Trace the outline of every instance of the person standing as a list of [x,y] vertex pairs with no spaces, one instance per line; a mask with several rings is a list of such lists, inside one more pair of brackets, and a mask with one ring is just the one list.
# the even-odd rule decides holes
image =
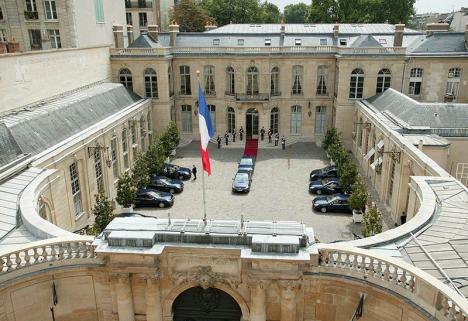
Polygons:
[[271,127],[268,131],[268,142],[271,143],[272,141],[272,132]]
[[278,146],[279,140],[279,133],[276,133],[275,135],[274,146]]
[[244,131],[242,127],[242,125],[239,130],[240,140],[241,141],[243,141],[243,137]]
[[224,136],[225,140],[225,145],[228,146],[229,136],[228,132],[227,130]]
[[232,142],[234,143],[236,140],[236,131],[237,130],[233,129],[232,134]]
[[197,176],[197,169],[195,165],[193,165],[192,171],[192,175],[193,173],[194,179],[192,180],[196,180]]
[[406,222],[407,217],[405,211],[403,211],[401,215],[401,225],[405,224]]
[[285,150],[285,145],[286,143],[285,138],[283,135],[281,141],[282,145],[282,149]]
[[262,127],[260,132],[261,136],[261,140],[263,141],[264,139],[265,131],[264,127]]
[[222,148],[221,147],[221,138],[218,134],[217,141],[218,149]]

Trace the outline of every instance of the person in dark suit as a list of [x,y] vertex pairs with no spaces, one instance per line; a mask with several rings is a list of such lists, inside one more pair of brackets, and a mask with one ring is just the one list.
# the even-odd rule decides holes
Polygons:
[[262,127],[260,132],[261,136],[261,140],[263,141],[264,139],[265,131],[264,127]]
[[224,136],[225,141],[225,145],[227,146],[229,142],[229,135],[227,130]]
[[193,173],[194,179],[192,180],[196,180],[197,176],[197,169],[195,165],[193,165],[192,171],[192,175]]
[[276,133],[275,135],[274,146],[278,146],[279,140],[279,133]]
[[233,129],[232,134],[232,142],[235,142],[236,140],[236,131],[237,130]]
[[218,149],[222,148],[221,147],[221,138],[218,134],[217,141]]
[[242,125],[239,130],[239,133],[240,141],[243,141],[243,137],[244,131],[242,127]]
[[281,140],[282,146],[283,151],[285,148],[286,141],[284,136],[283,135]]

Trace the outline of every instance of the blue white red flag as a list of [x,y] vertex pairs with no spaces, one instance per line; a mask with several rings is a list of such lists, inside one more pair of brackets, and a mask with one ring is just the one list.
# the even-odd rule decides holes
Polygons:
[[200,82],[198,82],[198,90],[199,112],[199,123],[201,146],[201,153],[203,168],[209,176],[211,173],[210,159],[208,150],[208,146],[209,140],[213,137],[215,133],[213,125],[211,121],[210,113],[208,109],[203,91],[201,87]]

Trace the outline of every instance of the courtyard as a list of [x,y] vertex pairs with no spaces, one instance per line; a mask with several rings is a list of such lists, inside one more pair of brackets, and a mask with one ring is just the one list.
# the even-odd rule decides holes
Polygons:
[[[232,179],[236,172],[238,162],[243,153],[243,147],[217,149],[216,145],[210,144],[209,149],[211,161],[212,173],[210,177],[205,176],[207,219],[223,219],[240,220],[242,214],[245,220],[267,220],[304,222],[308,226],[313,227],[316,236],[320,242],[331,242],[341,240],[349,240],[354,238],[353,233],[360,235],[360,224],[352,223],[352,215],[337,213],[321,213],[312,211],[311,202],[314,196],[308,192],[309,174],[311,170],[323,167],[328,164],[324,151],[312,143],[296,143],[283,150],[276,148],[259,149],[251,190],[249,194],[232,194],[231,189]],[[198,168],[198,180],[185,181],[184,191],[180,194],[176,194],[175,205],[171,208],[162,209],[156,208],[138,208],[134,211],[142,214],[165,218],[170,214],[171,218],[203,218],[202,180],[201,175],[202,168],[198,141],[191,144],[177,150],[177,156],[171,163],[190,168],[194,165]]]

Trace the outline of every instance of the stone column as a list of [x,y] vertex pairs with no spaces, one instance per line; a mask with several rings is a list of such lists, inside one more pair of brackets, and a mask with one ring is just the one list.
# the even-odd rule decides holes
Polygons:
[[117,303],[119,321],[134,321],[134,316],[133,297],[130,279],[130,275],[125,273],[120,274],[116,275],[117,281],[116,285]]
[[251,306],[250,317],[251,321],[266,321],[266,298],[265,283],[262,281],[258,281],[253,283],[252,283],[250,288],[251,290]]
[[146,321],[163,321],[162,312],[161,298],[160,285],[160,281],[158,277],[152,275],[145,277],[146,281],[146,288],[145,292],[146,300]]
[[299,282],[294,280],[287,280],[283,281],[279,281],[281,292],[281,321],[296,321],[296,290],[299,286]]

